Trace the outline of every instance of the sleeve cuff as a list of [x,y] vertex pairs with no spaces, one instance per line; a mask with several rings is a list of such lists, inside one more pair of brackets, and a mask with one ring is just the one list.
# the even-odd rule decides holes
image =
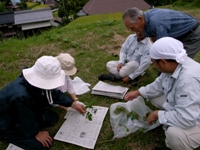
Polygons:
[[167,120],[165,116],[165,111],[161,110],[159,110],[158,113],[158,119],[161,124],[166,124],[167,122]]

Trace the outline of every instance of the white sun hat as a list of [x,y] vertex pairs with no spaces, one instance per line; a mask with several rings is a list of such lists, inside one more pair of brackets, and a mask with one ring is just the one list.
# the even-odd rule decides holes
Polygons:
[[31,68],[23,69],[22,71],[25,78],[28,82],[30,84],[34,86],[39,88],[48,90],[57,88],[58,87],[64,85],[65,81],[65,74],[63,70],[61,69],[59,61],[54,57],[50,56],[43,56],[39,58]]
[[187,56],[186,51],[184,48],[183,43],[178,40],[171,37],[165,37],[158,39],[152,46],[150,50],[150,54],[151,58],[156,59],[171,59],[175,60],[179,63],[182,64],[185,60]]
[[66,53],[62,53],[57,56],[56,57],[60,63],[61,67],[61,69],[63,69],[65,73],[65,74],[71,76],[69,75],[74,75],[77,71],[77,70],[75,66],[75,61],[74,59],[70,54]]

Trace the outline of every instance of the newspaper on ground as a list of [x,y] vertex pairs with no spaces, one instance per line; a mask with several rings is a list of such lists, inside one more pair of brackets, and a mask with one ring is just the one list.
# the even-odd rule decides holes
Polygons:
[[93,107],[88,110],[88,108],[86,113],[86,115],[88,111],[91,115],[92,113],[92,120],[90,121],[86,116],[81,114],[72,108],[67,112],[64,118],[67,120],[62,124],[62,125],[54,137],[55,140],[57,140],[73,144],[86,148],[90,149],[94,149],[96,142],[102,126],[103,122],[104,119],[108,110],[108,107],[92,106]]
[[123,99],[124,95],[127,93],[128,89],[127,87],[118,86],[109,84],[101,81],[99,81],[92,89],[92,94],[93,94],[99,95],[106,96],[119,99]]
[[21,148],[11,143],[10,143],[6,149],[7,150],[25,150]]

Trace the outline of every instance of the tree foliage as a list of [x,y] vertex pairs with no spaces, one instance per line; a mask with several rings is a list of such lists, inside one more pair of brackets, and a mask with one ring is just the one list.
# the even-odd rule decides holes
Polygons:
[[0,2],[0,12],[5,12],[6,11],[5,6],[5,2]]
[[21,0],[21,2],[16,4],[18,5],[16,6],[19,6],[20,10],[26,9],[27,7],[26,0]]
[[156,6],[160,6],[172,4],[176,1],[178,0],[145,0],[148,4]]
[[70,16],[74,18],[75,16],[76,18],[76,12],[77,14],[79,10],[86,4],[88,0],[80,0],[82,1],[78,0],[56,0],[59,4],[58,8],[59,8],[58,12],[58,16],[62,18],[63,19],[65,23],[70,22]]
[[145,0],[147,3],[153,6],[158,6],[169,5],[173,4],[175,6],[184,6],[190,4],[190,6],[196,7],[200,7],[200,0]]
[[[6,12],[7,11],[5,7],[6,6],[12,6],[13,5],[11,0],[0,0],[0,12]],[[19,3],[17,3],[17,7],[18,5],[21,10],[28,8],[27,7],[27,3],[26,5],[27,0],[21,0],[21,2]]]

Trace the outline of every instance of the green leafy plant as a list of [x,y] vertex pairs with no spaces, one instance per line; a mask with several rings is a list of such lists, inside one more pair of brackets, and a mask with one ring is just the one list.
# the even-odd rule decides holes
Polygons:
[[92,121],[92,113],[87,109],[93,109],[93,106],[89,105],[87,105],[85,106],[86,112],[86,116],[84,117],[90,121]]
[[118,106],[114,111],[115,114],[117,115],[121,113],[121,112],[126,113],[126,108],[125,108],[122,106]]

